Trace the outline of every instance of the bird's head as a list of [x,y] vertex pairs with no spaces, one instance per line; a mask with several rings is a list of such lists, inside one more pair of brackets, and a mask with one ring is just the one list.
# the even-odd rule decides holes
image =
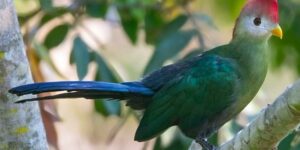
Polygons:
[[283,34],[280,26],[279,25],[278,7],[278,3],[277,0],[248,0],[247,4],[244,7],[238,19],[237,20],[236,25],[234,31],[234,37],[237,36],[237,37],[246,36],[251,38],[260,39],[267,39],[272,35],[277,37],[282,38]]

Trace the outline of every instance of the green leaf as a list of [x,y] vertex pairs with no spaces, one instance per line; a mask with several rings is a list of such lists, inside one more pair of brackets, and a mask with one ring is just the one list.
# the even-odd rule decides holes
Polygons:
[[280,2],[282,1],[279,2],[280,8],[280,24],[282,28],[284,31],[284,36],[282,40],[279,39],[275,37],[272,37],[270,42],[271,48],[271,52],[270,50],[271,55],[272,69],[277,69],[282,66],[285,65],[298,72],[298,75],[300,75],[300,45],[299,41],[300,35],[300,29],[299,27],[300,23],[300,19],[296,19],[300,17],[300,11],[295,8],[300,8],[300,3],[299,3],[292,1],[286,1]]
[[163,28],[166,23],[164,19],[161,14],[161,11],[149,10],[146,12],[145,21],[145,26],[146,38],[146,42],[149,44],[153,44],[157,42],[158,40],[158,38],[163,30]]
[[210,27],[214,29],[217,29],[217,25],[216,27],[214,20],[209,16],[205,14],[201,13],[194,13],[192,17],[193,17],[198,20],[205,23]]
[[65,38],[69,30],[69,25],[67,24],[64,24],[57,26],[49,32],[45,39],[44,44],[48,49],[50,49],[59,45]]
[[274,51],[272,51],[271,56],[272,61],[271,62],[271,67],[273,68],[277,68],[281,66],[285,61],[286,53],[285,53],[283,48],[281,44],[276,44],[277,45],[275,46],[273,46],[274,45],[276,45],[275,44],[272,40],[272,42],[269,42],[274,44],[272,46],[272,48]]
[[281,141],[278,146],[278,150],[292,150],[292,142],[294,139],[296,134],[294,133],[296,132],[294,132],[290,134]]
[[39,0],[41,8],[45,11],[47,12],[52,11],[53,7],[53,5],[52,0]]
[[71,57],[70,59],[76,64],[77,70],[77,74],[80,80],[82,80],[86,75],[88,71],[88,65],[90,61],[90,57],[89,48],[80,37],[76,37],[73,44],[73,48],[72,50]]
[[67,9],[62,7],[57,7],[59,8],[54,8],[54,11],[45,13],[41,19],[40,21],[40,25],[44,25],[45,24],[51,20],[55,18],[59,17],[69,12],[68,11]]
[[[92,54],[93,58],[93,62],[94,60],[96,62],[98,66],[97,68],[96,79],[94,80],[99,81],[114,82],[118,82],[119,80],[116,73],[115,73],[113,69],[98,53],[94,52]],[[120,116],[121,110],[121,105],[119,101],[112,101],[100,100],[96,100],[94,103],[96,111],[97,112],[105,116],[115,115]]]
[[146,11],[144,8],[134,8],[136,9],[131,9],[131,13],[133,17],[137,19],[139,22],[144,20]]
[[101,56],[102,55],[100,55],[95,52],[92,54],[94,58],[94,60],[97,64],[98,65],[97,69],[96,78],[95,80],[100,81],[113,82],[117,82],[119,81],[115,71],[113,69]]
[[171,34],[167,36],[160,40],[158,44],[156,45],[154,54],[152,56],[144,72],[144,74],[146,74],[151,72],[157,69],[162,66],[165,61],[175,56],[183,49],[184,49],[196,33],[196,31],[194,30],[190,30],[186,31],[178,31]]
[[111,115],[115,115],[120,116],[121,112],[121,105],[119,101],[115,101],[99,100],[99,99],[94,101],[94,104],[96,111],[97,112],[107,117]]
[[86,4],[86,12],[89,16],[94,17],[103,18],[105,15],[108,9],[108,5],[106,1],[101,2],[95,1],[88,1]]
[[132,16],[128,10],[119,10],[120,15],[121,19],[121,23],[124,30],[131,42],[134,44],[137,42],[138,30],[138,20],[134,17]]
[[173,33],[177,31],[186,23],[188,19],[187,15],[180,15],[178,16],[167,24],[165,26],[162,32],[161,36],[165,36]]
[[177,31],[187,22],[188,18],[186,15],[180,15],[178,16],[174,19],[167,23],[159,12],[160,11],[150,11],[146,13],[145,21],[146,41],[146,42],[150,44],[154,44],[158,42],[163,38],[168,35],[173,33]]
[[65,76],[60,73],[57,68],[54,64],[52,60],[49,55],[47,48],[40,44],[34,41],[33,40],[33,45],[35,52],[39,58],[40,59],[46,62],[53,70],[58,75],[63,78],[65,78]]

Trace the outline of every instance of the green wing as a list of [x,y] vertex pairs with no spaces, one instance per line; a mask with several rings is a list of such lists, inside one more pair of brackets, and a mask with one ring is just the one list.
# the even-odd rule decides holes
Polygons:
[[204,55],[186,71],[176,75],[172,80],[167,83],[154,95],[153,100],[146,110],[135,135],[135,140],[140,141],[148,140],[160,134],[172,125],[178,125],[185,134],[189,135],[189,131],[193,132],[198,129],[197,127],[199,123],[203,122],[207,119],[213,117],[231,104],[235,99],[236,90],[239,85],[239,77],[237,67],[233,60],[220,57],[216,55]]

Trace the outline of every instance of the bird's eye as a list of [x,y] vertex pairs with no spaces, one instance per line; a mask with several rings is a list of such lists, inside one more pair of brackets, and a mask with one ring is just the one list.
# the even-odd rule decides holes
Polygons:
[[261,25],[261,18],[257,17],[253,20],[253,23],[257,26]]

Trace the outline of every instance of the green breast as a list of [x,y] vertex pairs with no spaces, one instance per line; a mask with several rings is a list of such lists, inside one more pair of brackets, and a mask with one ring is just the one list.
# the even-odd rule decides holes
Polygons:
[[244,42],[233,43],[229,44],[225,52],[224,50],[221,55],[231,58],[235,60],[239,70],[240,76],[240,85],[239,90],[237,95],[237,99],[234,107],[235,113],[239,113],[255,96],[264,82],[267,73],[268,67],[267,58],[266,54],[267,48],[267,43],[266,41],[259,43],[252,43],[248,41]]

